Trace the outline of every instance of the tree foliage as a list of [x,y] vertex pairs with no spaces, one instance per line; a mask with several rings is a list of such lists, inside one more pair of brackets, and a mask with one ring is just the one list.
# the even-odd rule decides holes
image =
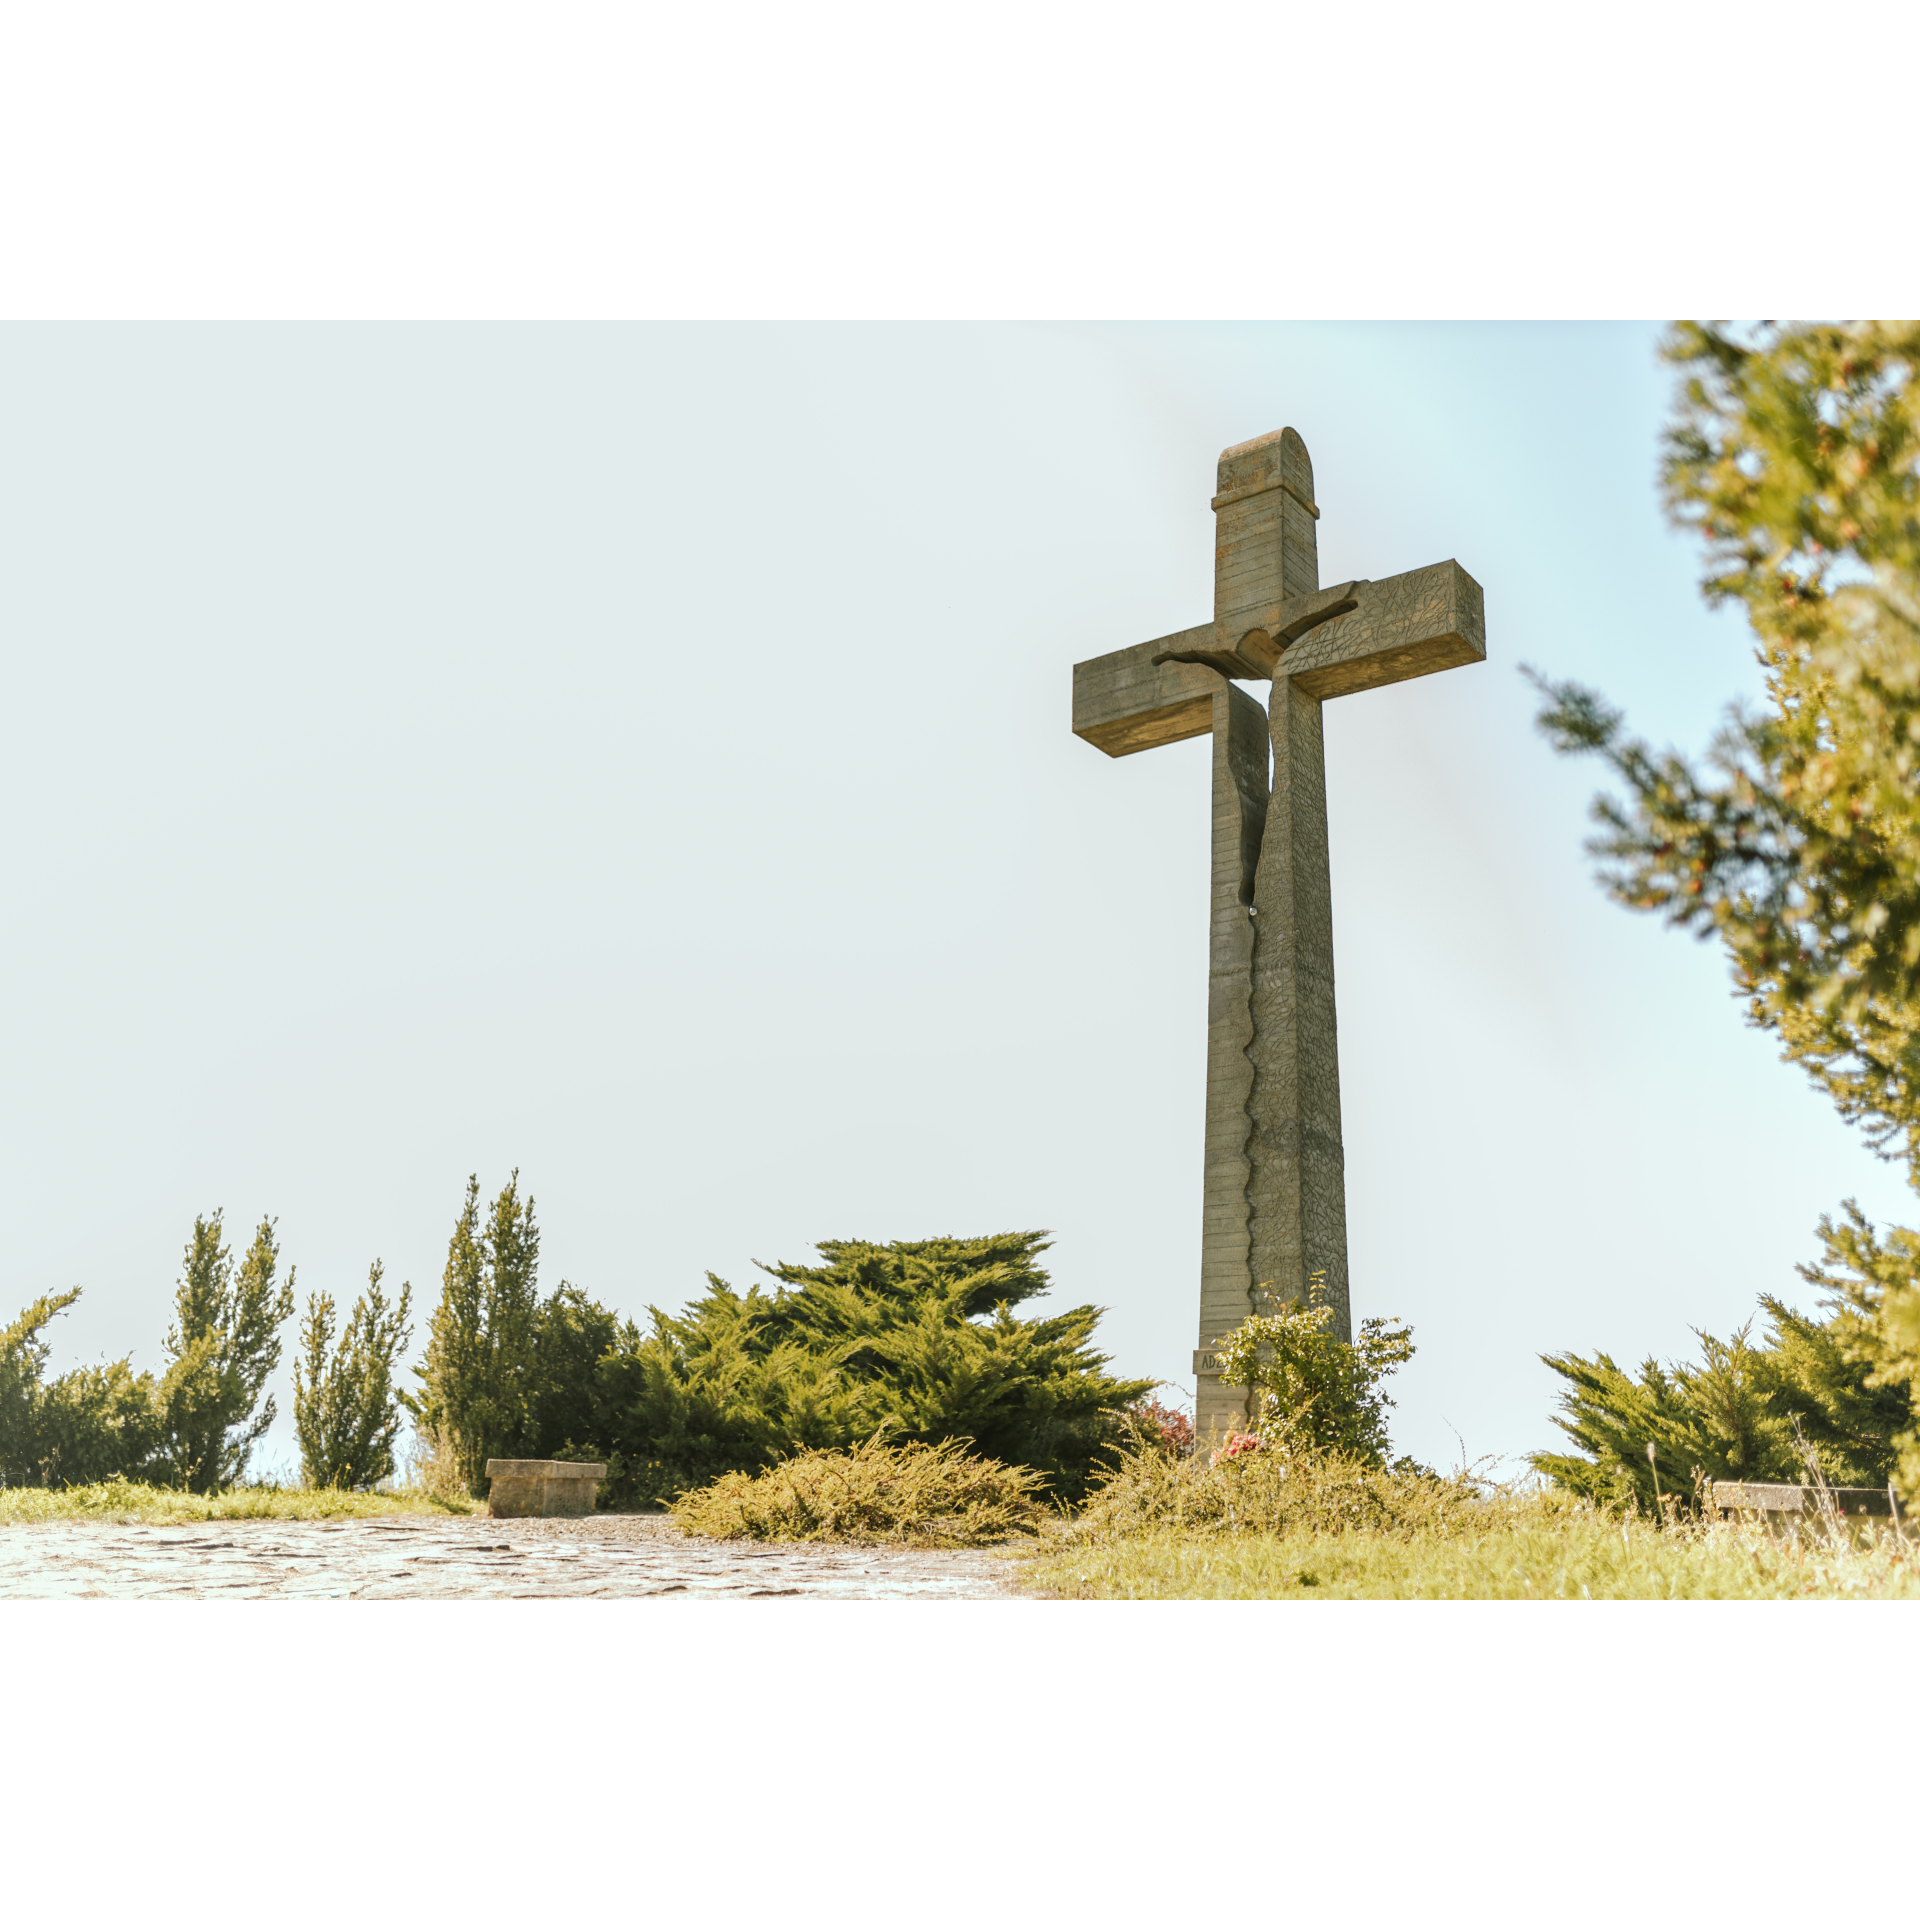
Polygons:
[[410,1337],[410,1286],[404,1283],[398,1301],[389,1305],[382,1291],[383,1265],[372,1263],[365,1293],[357,1300],[337,1350],[333,1345],[336,1310],[332,1295],[323,1291],[310,1295],[294,1367],[296,1430],[306,1482],[314,1488],[371,1489],[394,1472],[394,1446],[402,1419],[393,1384],[394,1362]]
[[1048,1237],[1033,1232],[893,1243],[820,1242],[823,1264],[770,1266],[776,1286],[739,1292],[710,1274],[707,1293],[675,1317],[656,1310],[644,1336],[630,1322],[598,1368],[598,1441],[617,1457],[616,1499],[660,1500],[733,1471],[757,1471],[798,1450],[850,1449],[883,1434],[895,1443],[965,1439],[986,1459],[1033,1470],[1056,1497],[1079,1500],[1121,1414],[1156,1382],[1114,1379],[1090,1344],[1102,1310],[1085,1305],[1051,1317],[1019,1318],[1013,1309],[1045,1293],[1050,1282],[1038,1262]]
[[465,1201],[451,1236],[440,1301],[430,1320],[427,1357],[414,1371],[421,1391],[399,1396],[421,1430],[442,1434],[453,1446],[470,1489],[478,1496],[486,1490],[485,1459],[529,1455],[535,1449],[534,1412],[537,1397],[535,1334],[539,1315],[538,1276],[539,1237],[532,1197],[520,1200],[517,1168],[494,1202],[484,1230],[480,1221],[478,1176],[470,1176]]
[[11,1485],[37,1481],[55,1488],[124,1478],[209,1494],[231,1487],[245,1469],[252,1445],[274,1420],[274,1402],[259,1395],[280,1354],[277,1328],[291,1311],[291,1279],[276,1292],[272,1284],[278,1251],[265,1221],[239,1270],[222,1243],[221,1215],[196,1220],[166,1346],[173,1363],[157,1382],[150,1372],[135,1373],[129,1357],[72,1369],[51,1380],[44,1378],[49,1349],[41,1335],[52,1319],[80,1297],[80,1288],[40,1298],[0,1335],[0,1472]]
[[1905,1385],[1876,1384],[1877,1346],[1872,1318],[1843,1303],[1826,1315],[1803,1314],[1769,1295],[1761,1298],[1770,1326],[1756,1344],[1750,1322],[1727,1341],[1699,1333],[1700,1361],[1663,1365],[1650,1358],[1632,1375],[1603,1352],[1587,1359],[1568,1353],[1544,1358],[1565,1382],[1555,1423],[1575,1441],[1579,1454],[1537,1452],[1530,1463],[1557,1484],[1585,1497],[1659,1516],[1665,1500],[1697,1501],[1702,1483],[1717,1480],[1802,1481],[1807,1477],[1806,1446],[1834,1484],[1884,1486],[1894,1470],[1900,1433],[1913,1419],[1909,1392]]
[[118,1477],[133,1481],[157,1479],[165,1431],[152,1373],[134,1371],[129,1357],[71,1369],[46,1384],[36,1407],[34,1453],[42,1478],[52,1486],[95,1484]]
[[1890,1440],[1893,1457],[1891,1475],[1876,1473],[1871,1483],[1891,1477],[1907,1500],[1920,1501],[1920,1433],[1915,1427],[1912,1406],[1914,1390],[1920,1383],[1920,1233],[1899,1226],[1876,1230],[1852,1201],[1847,1201],[1838,1224],[1824,1216],[1818,1226],[1824,1254],[1819,1264],[1801,1267],[1802,1276],[1840,1296],[1847,1310],[1838,1316],[1839,1344],[1847,1366],[1859,1370],[1862,1386],[1883,1397],[1884,1405],[1905,1409]]
[[[1674,328],[1664,351],[1684,373],[1662,473],[1670,515],[1706,543],[1705,596],[1745,609],[1766,686],[1764,708],[1730,715],[1702,764],[1628,737],[1622,715],[1590,688],[1549,684],[1540,723],[1562,752],[1599,754],[1623,782],[1627,797],[1595,800],[1604,883],[1621,903],[1723,941],[1751,1022],[1777,1035],[1785,1052],[1920,1188],[1920,326],[1913,323],[1765,326],[1745,336],[1705,323]],[[1822,1230],[1827,1279],[1874,1322],[1877,1384],[1910,1382],[1920,1357],[1920,1243],[1899,1230],[1878,1241],[1861,1225]],[[1920,1496],[1920,1450],[1911,1454],[1909,1490]]]
[[1705,596],[1745,607],[1768,691],[1765,711],[1732,714],[1702,767],[1624,736],[1623,717],[1587,688],[1554,686],[1540,721],[1561,751],[1599,753],[1627,785],[1627,804],[1605,795],[1594,803],[1606,884],[1622,903],[1724,941],[1750,1013],[1873,1140],[1920,1170],[1920,624],[1920,326],[1772,328],[1752,347],[1711,326],[1677,328],[1666,352],[1689,371],[1662,468],[1670,513],[1706,539]]
[[39,1473],[44,1457],[39,1448],[39,1411],[44,1392],[43,1379],[49,1348],[42,1335],[51,1320],[81,1296],[79,1287],[63,1293],[42,1295],[0,1333],[0,1475],[8,1485],[24,1484]]
[[597,1373],[602,1359],[620,1343],[623,1323],[618,1315],[569,1283],[562,1282],[549,1299],[538,1307],[533,1324],[528,1423],[535,1453],[542,1457],[605,1459],[605,1448],[594,1445],[601,1428],[602,1395]]
[[174,1319],[163,1344],[172,1362],[154,1390],[164,1436],[157,1455],[160,1476],[190,1492],[210,1495],[233,1485],[247,1468],[253,1446],[275,1419],[275,1401],[260,1396],[282,1352],[278,1329],[293,1312],[293,1273],[276,1289],[273,1283],[279,1258],[271,1219],[263,1220],[238,1267],[223,1240],[222,1215],[217,1209],[210,1218],[197,1218],[185,1254],[185,1271],[176,1289]]

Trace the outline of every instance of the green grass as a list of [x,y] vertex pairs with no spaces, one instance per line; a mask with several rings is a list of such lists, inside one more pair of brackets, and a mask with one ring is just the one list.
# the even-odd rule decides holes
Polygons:
[[0,1525],[85,1521],[155,1525],[179,1525],[208,1520],[283,1520],[312,1521],[404,1515],[472,1515],[484,1510],[481,1502],[435,1498],[415,1489],[375,1493],[262,1486],[238,1487],[220,1495],[203,1496],[116,1480],[99,1484],[61,1489],[0,1489]]
[[1583,1503],[1557,1491],[1502,1491],[1470,1477],[1392,1473],[1333,1455],[1273,1449],[1218,1467],[1144,1450],[1124,1458],[1078,1516],[1050,1527],[1024,1559],[1023,1576],[1038,1590],[1104,1599],[1737,1599],[1827,1597],[1920,1598],[1920,1539],[1795,1544],[1751,1522],[1657,1524]]
[[1130,1535],[1089,1538],[1063,1528],[1022,1564],[1023,1577],[1036,1589],[1095,1599],[1655,1599],[1920,1598],[1920,1554],[1886,1539],[1869,1550],[1794,1545],[1732,1522],[1665,1528],[1531,1495],[1488,1502],[1499,1510],[1488,1527],[1385,1533],[1368,1531],[1198,1532],[1163,1525]]

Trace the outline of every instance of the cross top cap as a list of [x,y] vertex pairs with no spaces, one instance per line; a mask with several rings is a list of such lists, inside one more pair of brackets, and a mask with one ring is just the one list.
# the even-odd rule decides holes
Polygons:
[[1317,518],[1314,502],[1312,465],[1303,440],[1295,429],[1288,426],[1223,450],[1218,460],[1215,508],[1279,487],[1284,489]]

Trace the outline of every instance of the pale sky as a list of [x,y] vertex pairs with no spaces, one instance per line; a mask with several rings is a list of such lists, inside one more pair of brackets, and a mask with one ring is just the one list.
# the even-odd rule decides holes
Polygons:
[[[193,1215],[221,1206],[236,1240],[271,1213],[300,1281],[350,1299],[377,1256],[426,1322],[467,1173],[491,1195],[514,1166],[539,1203],[547,1286],[565,1278],[630,1314],[838,1238],[1049,1229],[1055,1306],[1096,1301],[1116,1367],[1190,1387],[1199,1248],[1209,797],[1203,741],[1111,762],[1069,731],[1072,662],[1209,617],[1214,463],[1222,446],[1292,424],[1315,460],[1324,580],[1459,560],[1486,590],[1488,663],[1331,704],[1327,740],[1354,1313],[1404,1316],[1419,1352],[1397,1384],[1396,1444],[1438,1464],[1554,1443],[1548,1350],[1688,1354],[1693,1326],[1730,1333],[1766,1288],[1797,1300],[1818,1214],[1855,1194],[1875,1217],[1912,1219],[1907,1189],[1741,1019],[1720,954],[1608,903],[1579,851],[1598,770],[1550,754],[1519,664],[1596,683],[1656,742],[1703,746],[1725,702],[1756,687],[1743,626],[1699,604],[1694,550],[1663,526],[1653,482],[1669,383],[1649,325],[32,325],[0,330],[0,627],[6,650],[0,1181],[11,1223],[0,1319],[50,1288],[86,1289],[54,1330],[55,1368],[122,1352],[155,1368]],[[294,1459],[286,1368],[262,1465]]]
[[[632,1313],[836,1236],[1051,1229],[1054,1305],[1098,1301],[1116,1367],[1185,1383],[1198,1302],[1209,775],[1202,741],[1112,762],[1070,734],[1070,666],[1211,612],[1214,462],[1223,447],[1291,423],[1313,452],[1326,580],[1458,559],[1486,590],[1488,663],[1334,703],[1327,729],[1353,1305],[1413,1323],[1394,1437],[1435,1464],[1553,1444],[1551,1350],[1676,1354],[1783,1288],[1840,1198],[1910,1221],[1911,1195],[1741,1020],[1720,955],[1614,908],[1579,852],[1596,775],[1539,740],[1520,662],[1591,679],[1654,739],[1698,748],[1754,674],[1738,620],[1701,609],[1693,551],[1663,527],[1652,484],[1668,387],[1645,315],[1911,312],[1914,256],[1821,166],[1771,167],[1757,217],[1704,99],[1772,99],[1806,35],[1783,7],[1563,10],[1225,3],[1203,11],[984,0],[964,8],[334,0],[324,9],[96,0],[0,20],[0,899],[0,1196],[9,1208],[0,1309],[78,1283],[53,1364],[128,1352],[154,1366],[193,1215],[221,1205],[238,1240],[269,1211],[306,1288],[351,1296],[376,1256],[427,1316],[468,1172],[492,1194],[515,1165],[540,1203],[545,1269]],[[180,1672],[270,1672],[301,1717],[241,1782],[271,1811],[336,1795],[413,1676],[446,1753],[579,1753],[665,1819],[646,1870],[670,1889],[738,1841],[737,1748],[796,1755],[759,1825],[803,1838],[837,1813],[809,1784],[862,1781],[862,1868],[777,1846],[789,1904],[845,1907],[865,1884],[911,1884],[929,1912],[978,1905],[977,1874],[924,1889],[952,1799],[997,1765],[1007,1714],[948,1713],[908,1767],[873,1769],[875,1703],[948,1698],[956,1615],[905,1608],[568,1616],[593,1685],[435,1686],[497,1665],[498,1616],[456,1607],[35,1615],[49,1657],[19,1663],[28,1766],[81,1771],[108,1716],[152,1774],[231,1777],[232,1702],[182,1708]],[[1257,1784],[1294,1812],[1290,1876],[1365,1910],[1403,1908],[1490,1804],[1513,1833],[1474,1888],[1561,1885],[1565,1678],[1652,1690],[1818,1648],[1826,1616],[1798,1609],[1316,1608],[1303,1653],[1163,1607],[970,1611],[961,1631],[1008,1701],[1074,1697],[1062,1751],[1099,1757],[1176,1728],[1207,1772],[1219,1688],[1297,1737],[1261,1744]],[[995,1847],[993,1873],[1037,1903],[1192,1896],[1192,1822],[1142,1823],[1101,1764],[1053,1769],[1048,1818]],[[373,1838],[389,1882],[551,1899],[554,1852],[428,1850]],[[177,1796],[146,1796],[90,1876],[149,1899],[177,1849]],[[1854,176],[1904,178],[1907,120],[1866,104],[1844,126]],[[412,1830],[471,1820],[471,1767],[411,1770]],[[629,1892],[631,1849],[575,1849],[558,1883],[603,1905]],[[1664,1884],[1724,1895],[1726,1861],[1650,1834]],[[1848,23],[1897,72],[1915,9],[1869,0]],[[226,1853],[273,1873],[284,1820],[228,1821]],[[1734,1743],[1779,1742],[1791,1702],[1727,1702]],[[1631,1719],[1582,1730],[1615,1773],[1641,1763]],[[265,1467],[294,1461],[285,1368]],[[339,1904],[324,1863],[287,1896],[301,1910]],[[1424,324],[1268,323],[1358,313]],[[1478,324],[1498,314],[1631,324]]]

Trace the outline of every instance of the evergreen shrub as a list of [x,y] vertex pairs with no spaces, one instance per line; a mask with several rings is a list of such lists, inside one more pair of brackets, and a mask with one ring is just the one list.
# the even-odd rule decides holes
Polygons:
[[711,1537],[774,1540],[849,1540],[919,1547],[963,1548],[986,1546],[1038,1532],[1045,1512],[1033,1497],[1043,1483],[1037,1472],[981,1458],[961,1440],[891,1444],[878,1434],[858,1447],[837,1451],[804,1450],[756,1475],[736,1471],[678,1498],[670,1510],[681,1531]]
[[161,1438],[151,1374],[134,1375],[127,1360],[74,1370],[49,1382],[44,1376],[50,1350],[44,1334],[51,1321],[81,1297],[80,1288],[40,1297],[0,1333],[0,1481],[10,1487],[69,1484],[124,1475],[139,1476],[147,1469]]
[[1871,1316],[1843,1302],[1823,1316],[1798,1312],[1770,1295],[1760,1297],[1770,1325],[1756,1344],[1750,1322],[1725,1341],[1700,1333],[1701,1361],[1663,1365],[1650,1358],[1632,1375],[1607,1354],[1541,1356],[1565,1382],[1555,1423],[1574,1440],[1579,1453],[1534,1453],[1530,1464],[1563,1488],[1594,1501],[1658,1516],[1674,1498],[1700,1511],[1706,1483],[1717,1479],[1800,1483],[1807,1479],[1809,1452],[1831,1484],[1884,1487],[1896,1472],[1900,1435],[1913,1424],[1908,1384],[1877,1384],[1878,1328]]
[[608,1498],[615,1504],[662,1503],[728,1473],[757,1471],[800,1449],[831,1451],[858,1447],[884,1433],[893,1443],[967,1440],[983,1459],[1031,1470],[1051,1497],[1072,1503],[1083,1498],[1126,1413],[1156,1382],[1114,1378],[1090,1343],[1102,1309],[1083,1305],[1051,1317],[1017,1318],[1012,1309],[1045,1293],[1050,1281],[1038,1263],[1047,1235],[1028,1232],[893,1243],[821,1242],[822,1265],[777,1264],[766,1269],[778,1284],[741,1293],[709,1274],[707,1293],[676,1317],[654,1310],[647,1335],[628,1322],[596,1370],[595,1443],[613,1468]]
[[676,1315],[652,1309],[645,1331],[567,1283],[540,1300],[532,1199],[519,1200],[516,1176],[500,1194],[484,1231],[473,1177],[452,1240],[418,1392],[402,1395],[427,1454],[456,1458],[463,1484],[481,1493],[487,1456],[601,1460],[610,1468],[601,1503],[626,1508],[663,1505],[732,1473],[754,1474],[796,1453],[852,1450],[885,1433],[891,1445],[966,1440],[983,1459],[1031,1471],[1052,1498],[1083,1498],[1095,1463],[1137,1415],[1136,1404],[1156,1382],[1115,1379],[1090,1343],[1102,1310],[1085,1305],[1051,1317],[1017,1318],[1014,1309],[1046,1293],[1050,1281],[1037,1259],[1049,1242],[1041,1232],[889,1243],[821,1242],[822,1264],[769,1266],[774,1285],[739,1291],[710,1274],[705,1294]]

